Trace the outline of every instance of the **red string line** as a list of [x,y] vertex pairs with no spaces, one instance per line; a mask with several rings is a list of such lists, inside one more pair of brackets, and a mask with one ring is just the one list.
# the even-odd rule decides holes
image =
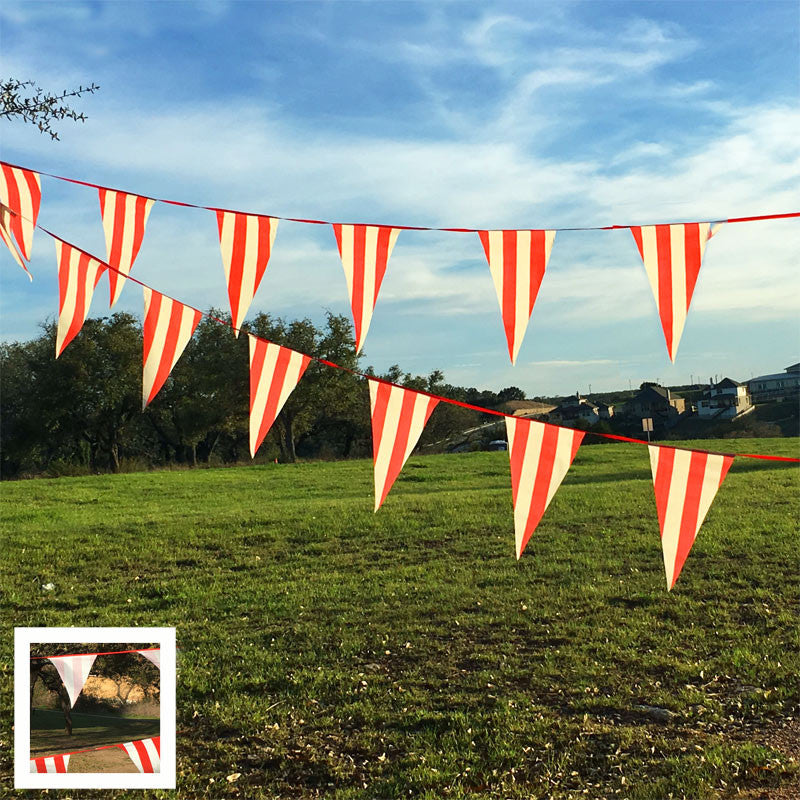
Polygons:
[[155,648],[142,648],[135,650],[131,650],[113,651],[93,653],[86,653],[66,654],[50,656],[30,656],[30,660],[39,659],[44,659],[70,657],[78,657],[90,655],[96,656],[127,653],[136,653],[156,651],[160,651],[160,646]]
[[[31,756],[29,760],[34,760],[42,758],[53,758],[57,757],[70,756],[83,753],[99,751],[107,749],[120,748],[124,750],[124,743],[118,743],[114,744],[90,748],[74,751],[59,753],[43,756]],[[141,740],[132,740],[135,741],[143,741]]]
[[[10,167],[25,170],[66,182],[88,187],[132,194],[158,202],[183,207],[240,214],[249,214],[257,216],[268,216],[278,220],[317,225],[350,224],[355,223],[336,223],[326,220],[286,217],[260,213],[239,211],[202,205],[163,198],[157,198],[100,185],[94,183],[46,172],[38,171],[0,160],[0,163]],[[486,229],[457,227],[441,227],[374,224],[379,227],[391,227],[399,230],[451,232],[460,233],[475,233]],[[783,213],[709,220],[715,222],[737,223],[800,217],[800,212]],[[596,226],[548,228],[557,231],[579,231],[627,229],[641,226],[613,224],[606,226]],[[649,223],[653,224],[686,224],[684,223]]]
[[[422,390],[411,389],[415,392],[445,403],[487,414],[515,419],[521,419],[511,414],[478,406]],[[320,364],[336,369],[342,370],[352,375],[403,389],[409,389],[402,385],[340,365],[322,358],[307,354],[301,354]],[[151,291],[158,291],[131,275],[125,275],[105,261],[70,243],[43,227],[37,225],[38,228],[52,237],[82,252],[100,262],[107,268]],[[718,453],[722,455],[735,456],[758,459],[800,463],[800,458],[751,454]],[[195,311],[204,317],[226,326],[239,333],[245,329],[235,327],[232,323],[183,303],[167,295],[163,295]],[[587,431],[586,434],[602,438],[644,445],[650,445],[648,441],[618,435]],[[659,445],[659,446],[704,453],[709,453],[709,451],[686,447],[677,448],[670,445]],[[249,332],[243,331],[254,338],[270,344],[277,344]]]

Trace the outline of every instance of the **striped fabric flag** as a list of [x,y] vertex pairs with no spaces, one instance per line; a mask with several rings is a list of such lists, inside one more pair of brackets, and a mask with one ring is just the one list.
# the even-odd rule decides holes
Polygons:
[[145,312],[143,335],[143,409],[151,402],[165,382],[194,332],[202,316],[201,312],[157,292],[147,287],[143,287]]
[[0,163],[0,202],[14,212],[10,221],[10,230],[18,245],[24,259],[31,260],[33,233],[37,222],[41,198],[41,185],[39,173]]
[[572,463],[584,436],[584,432],[531,420],[505,417],[509,447],[515,527],[516,553],[518,560]]
[[360,352],[365,340],[382,281],[386,271],[388,261],[398,236],[400,229],[379,226],[333,224],[334,231],[346,278],[354,321],[357,352]]
[[250,335],[249,340],[250,364],[250,451],[253,458],[286,401],[304,373],[311,359],[306,355]]
[[0,238],[5,243],[15,260],[19,265],[27,274],[30,280],[32,280],[32,276],[27,267],[13,240],[11,229],[11,224],[14,214],[5,206],[0,203]]
[[555,230],[481,230],[479,234],[489,265],[500,306],[511,362],[515,363],[537,296],[547,265],[555,238]]
[[390,489],[416,444],[438,400],[423,394],[379,381],[368,379],[370,395],[374,466],[375,512],[382,505]]
[[670,359],[674,362],[698,276],[707,241],[716,230],[708,222],[700,223],[630,227],[638,248],[655,298]]
[[263,277],[271,254],[278,225],[278,219],[266,216],[250,215],[216,210],[221,252],[228,289],[234,332],[236,336]]
[[142,651],[136,651],[140,653],[139,654],[147,659],[157,666],[160,670],[160,650],[144,650]]
[[56,358],[60,355],[81,329],[88,314],[93,294],[106,265],[84,252],[56,238],[55,243],[58,265],[59,295],[59,311],[56,342]]
[[661,537],[664,564],[668,591],[674,586],[681,571],[701,525],[733,461],[733,456],[714,454],[650,445],[649,451]]
[[71,701],[71,707],[74,705],[85,683],[96,657],[93,653],[88,655],[73,655],[61,657],[53,657],[49,659],[58,672]]
[[30,760],[30,773],[67,773],[70,754],[36,758]]
[[145,226],[151,209],[155,201],[149,198],[99,187],[99,200],[108,256],[108,264],[116,269],[108,270],[110,293],[110,307],[113,307],[118,300],[127,276],[130,272],[139,251],[145,231]]
[[160,772],[160,736],[146,739],[129,742],[118,745],[126,751],[140,773],[156,773]]

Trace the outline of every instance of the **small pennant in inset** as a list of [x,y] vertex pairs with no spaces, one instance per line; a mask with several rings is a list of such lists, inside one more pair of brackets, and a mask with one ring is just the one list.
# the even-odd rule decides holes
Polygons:
[[430,396],[372,379],[368,379],[370,393],[374,464],[375,512],[381,506],[403,466],[413,450],[438,400]]
[[17,263],[26,273],[31,281],[33,277],[28,269],[24,259],[14,243],[11,231],[11,222],[14,215],[12,211],[4,205],[0,204],[0,238],[6,245]]
[[41,185],[39,173],[0,163],[0,204],[4,205],[14,212],[9,225],[10,230],[20,249],[23,258],[29,261],[31,257],[33,236],[38,216],[41,199]]
[[117,302],[125,282],[125,277],[129,274],[141,246],[149,213],[155,201],[149,198],[108,189],[99,188],[99,197],[102,220],[108,255],[108,264],[115,269],[109,269],[110,308]]
[[354,322],[357,353],[362,349],[390,256],[398,236],[399,229],[380,226],[333,224],[334,231],[347,282]]
[[279,219],[266,216],[252,215],[216,210],[221,252],[228,289],[234,332],[236,337],[266,270],[271,254]]
[[480,230],[479,234],[489,265],[500,306],[511,362],[515,363],[532,312],[551,252],[555,236],[555,230]]
[[49,658],[59,674],[70,699],[71,706],[74,706],[90,672],[96,657],[93,653],[86,655],[73,655],[61,657],[53,657]]
[[137,651],[140,655],[144,657],[150,661],[156,666],[160,668],[160,650],[147,650]]
[[657,306],[670,359],[674,362],[699,273],[707,241],[714,234],[718,227],[706,222],[683,224],[630,227],[641,256]]
[[30,772],[43,774],[46,773],[67,773],[70,754],[66,754],[47,757],[34,758],[30,760]]
[[124,743],[118,746],[126,751],[140,773],[158,773],[160,770],[160,736],[146,739]]
[[309,356],[250,335],[250,423],[249,428],[251,458],[255,454],[289,396],[296,386],[311,360]]
[[80,331],[88,314],[93,294],[106,265],[88,254],[56,238],[55,242],[58,265],[59,295],[59,311],[56,342],[56,357],[60,356],[66,347]]
[[584,435],[582,431],[565,428],[536,421],[505,417],[506,423],[511,471],[515,527],[516,554],[519,559],[536,527],[564,478],[580,446]]
[[143,336],[144,353],[143,386],[143,409],[151,402],[163,385],[177,362],[195,330],[202,316],[201,312],[144,286],[144,296],[145,314]]
[[650,445],[649,451],[661,537],[664,563],[668,590],[674,587],[701,525],[733,461],[733,456]]

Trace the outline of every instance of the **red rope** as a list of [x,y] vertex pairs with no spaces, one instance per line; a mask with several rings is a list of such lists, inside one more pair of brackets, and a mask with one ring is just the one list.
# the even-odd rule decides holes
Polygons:
[[[159,198],[138,194],[138,196],[175,206],[232,213],[253,214],[259,216],[269,216],[277,220],[319,225],[333,225],[332,221],[326,220],[286,217],[260,213],[239,211],[202,205],[163,198]],[[66,182],[97,189],[103,189],[125,193],[125,190],[111,188],[98,184],[51,173],[38,171],[0,160],[0,164],[19,169],[25,170]],[[476,233],[483,229],[478,228],[393,225],[379,224],[383,227],[390,227],[401,230],[454,232],[459,233]],[[711,220],[730,223],[747,222],[800,217],[800,212],[784,213],[752,216],[715,220]],[[594,226],[559,228],[550,228],[557,231],[578,231],[627,229],[640,226],[614,224],[606,226]],[[662,224],[680,224],[678,223],[658,223]],[[353,223],[334,223],[338,224],[355,224]]]
[[31,660],[38,659],[45,659],[67,657],[77,657],[89,655],[93,655],[95,656],[116,654],[129,653],[135,653],[156,651],[160,651],[160,647],[155,648],[142,648],[135,650],[131,650],[113,651],[93,653],[84,653],[68,654],[49,656],[30,656]]

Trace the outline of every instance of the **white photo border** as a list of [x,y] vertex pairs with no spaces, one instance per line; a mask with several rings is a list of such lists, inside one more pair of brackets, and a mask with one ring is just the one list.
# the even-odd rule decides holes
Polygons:
[[[73,789],[96,788],[131,789],[174,789],[176,785],[176,638],[174,627],[53,627],[41,628],[14,628],[14,687],[15,699],[14,760],[14,789]],[[57,773],[39,774],[30,772],[30,676],[29,669],[31,644],[50,643],[117,643],[123,641],[158,642],[161,649],[160,660],[160,772],[155,774],[113,773]]]

